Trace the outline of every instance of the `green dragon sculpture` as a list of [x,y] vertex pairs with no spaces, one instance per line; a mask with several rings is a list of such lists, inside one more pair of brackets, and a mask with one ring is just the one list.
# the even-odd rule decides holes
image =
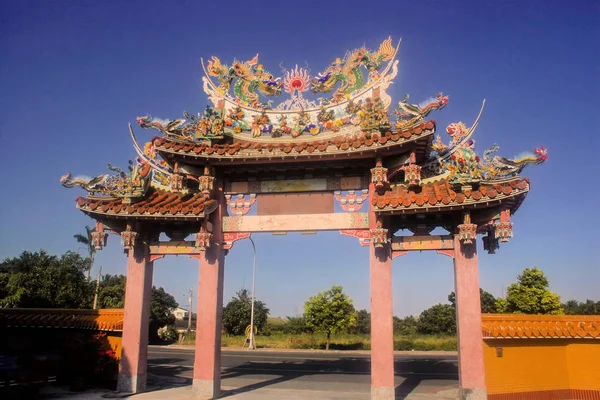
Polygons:
[[238,99],[254,108],[265,108],[267,104],[261,104],[259,96],[256,92],[260,93],[267,96],[272,96],[281,94],[283,88],[283,84],[279,78],[275,78],[272,74],[265,70],[261,64],[258,64],[258,53],[253,59],[245,62],[234,61],[231,67],[222,64],[218,57],[213,56],[208,62],[207,71],[209,75],[216,77],[220,83],[219,89],[224,93],[228,93],[235,78],[236,82],[233,86],[233,93]]
[[364,66],[370,73],[374,73],[380,69],[384,61],[388,61],[392,59],[395,53],[390,37],[381,44],[377,52],[370,52],[364,47],[353,51],[342,60],[338,58],[323,72],[316,77],[311,79],[311,91],[314,93],[325,93],[333,90],[339,81],[341,84],[334,93],[333,97],[335,101],[339,101],[343,99],[348,95],[365,85],[365,81],[361,66]]
[[142,197],[145,193],[149,185],[152,174],[152,169],[149,163],[135,164],[130,161],[130,172],[126,173],[119,168],[109,164],[107,168],[118,173],[115,175],[103,174],[94,178],[80,176],[72,178],[70,172],[60,178],[60,181],[63,186],[69,188],[79,186],[88,192],[93,194],[119,198],[129,199]]
[[543,147],[534,149],[534,153],[526,153],[512,159],[490,155],[497,151],[499,147],[495,145],[483,153],[483,161],[475,152],[475,141],[470,139],[466,140],[470,130],[461,122],[450,124],[445,131],[453,138],[449,145],[442,144],[440,137],[432,144],[432,148],[441,155],[445,156],[440,162],[441,171],[449,172],[449,179],[452,184],[465,184],[482,181],[500,181],[513,178],[519,174],[525,166],[532,164],[541,164],[547,160],[547,150]]

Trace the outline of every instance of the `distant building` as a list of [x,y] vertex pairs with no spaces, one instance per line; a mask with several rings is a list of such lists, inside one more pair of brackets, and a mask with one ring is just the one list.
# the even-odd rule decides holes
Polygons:
[[[182,308],[178,308],[173,311],[173,315],[175,316],[175,327],[177,331],[182,332],[187,330],[189,322],[188,317],[189,319],[189,310]],[[196,313],[192,313],[192,320],[191,329],[195,331],[196,325]]]
[[187,321],[188,315],[188,310],[183,308],[179,308],[179,307],[173,311],[173,315],[174,315],[176,320],[181,320],[186,319]]

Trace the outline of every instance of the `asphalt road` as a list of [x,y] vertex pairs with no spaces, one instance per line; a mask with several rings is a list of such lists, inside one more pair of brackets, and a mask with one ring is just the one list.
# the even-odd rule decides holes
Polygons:
[[[222,351],[222,387],[232,389],[239,393],[265,387],[276,389],[311,390],[368,393],[370,389],[370,354],[352,354],[336,352],[329,353],[315,352],[280,352],[256,350],[228,351]],[[397,397],[402,398],[409,394],[430,394],[456,388],[458,383],[457,360],[456,355],[432,355],[426,354],[412,355],[395,355],[395,380]],[[193,349],[184,349],[150,346],[148,357],[148,372],[159,377],[178,377],[180,383],[190,384],[193,371],[194,354]]]

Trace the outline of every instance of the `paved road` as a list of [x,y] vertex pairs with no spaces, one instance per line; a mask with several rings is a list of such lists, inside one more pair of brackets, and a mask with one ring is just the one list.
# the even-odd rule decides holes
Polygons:
[[[249,392],[261,388],[295,390],[312,390],[354,393],[368,393],[370,389],[370,358],[369,354],[327,353],[313,352],[231,351],[222,351],[222,387],[240,392]],[[457,387],[457,357],[453,355],[396,355],[395,360],[395,378],[397,398],[403,399],[408,395],[423,395],[436,393],[451,392]],[[193,349],[179,349],[151,346],[149,350],[149,360],[148,371],[151,375],[177,377],[179,383],[191,384],[194,354]]]

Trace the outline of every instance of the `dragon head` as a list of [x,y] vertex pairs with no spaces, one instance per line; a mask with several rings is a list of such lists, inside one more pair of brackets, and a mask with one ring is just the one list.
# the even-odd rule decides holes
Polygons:
[[254,70],[254,76],[258,83],[258,88],[262,94],[270,96],[277,95],[281,94],[283,87],[283,83],[280,78],[276,78],[269,72],[264,69],[262,65],[258,65]]
[[449,96],[445,95],[442,94],[444,93],[439,93],[436,98],[437,105],[438,109],[440,109],[444,107],[448,104],[449,100]]
[[445,131],[453,138],[453,142],[458,142],[467,135],[468,131],[468,130],[464,123],[461,122],[449,124]]
[[65,185],[66,184],[70,181],[71,175],[70,173],[65,174],[67,175],[61,176],[60,180],[61,184]]
[[144,128],[148,128],[152,121],[152,119],[150,115],[146,115],[148,116],[137,117],[136,120],[137,124],[141,127]]
[[337,78],[347,61],[337,58],[325,71],[310,79],[311,91],[314,93],[327,92],[333,89],[337,81]]
[[543,146],[540,148],[535,148],[535,153],[537,156],[537,162],[538,164],[544,162],[548,159],[547,153],[547,149]]

